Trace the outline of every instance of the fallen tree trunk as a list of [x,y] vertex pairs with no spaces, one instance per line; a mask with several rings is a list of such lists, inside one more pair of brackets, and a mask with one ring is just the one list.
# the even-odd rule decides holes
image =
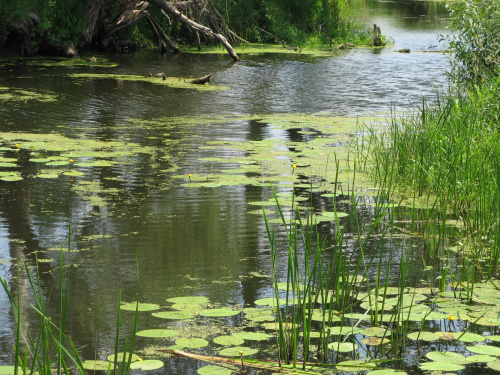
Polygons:
[[[158,349],[158,351],[172,354],[192,359],[204,361],[209,363],[222,364],[229,366],[233,372],[237,372],[243,374],[247,374],[245,367],[271,371],[274,373],[278,373],[292,375],[306,374],[307,375],[322,375],[316,372],[305,371],[295,368],[287,367],[289,368],[282,367],[279,363],[273,362],[265,362],[248,359],[233,359],[222,357],[218,357],[202,355],[185,352],[180,350],[164,349]],[[310,364],[314,366],[318,364]]]
[[167,13],[173,17],[177,19],[188,27],[193,29],[205,35],[205,36],[217,39],[226,49],[235,62],[240,60],[238,56],[231,45],[223,35],[216,33],[209,28],[196,22],[185,15],[178,9],[178,5],[181,8],[189,4],[189,5],[194,4],[200,2],[195,0],[187,1],[176,4],[168,2],[165,0],[148,0],[149,3],[154,5],[163,10]]
[[177,45],[171,41],[171,40],[164,31],[149,14],[146,17],[146,18],[153,32],[157,39],[158,47],[161,52],[165,51],[169,48],[173,50],[176,54],[181,52]]

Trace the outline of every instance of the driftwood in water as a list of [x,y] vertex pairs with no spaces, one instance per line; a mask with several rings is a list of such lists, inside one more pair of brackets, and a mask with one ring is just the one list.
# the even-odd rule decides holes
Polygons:
[[384,45],[381,37],[381,32],[380,27],[378,27],[375,23],[374,25],[374,29],[372,37],[372,40],[370,44],[372,46],[382,46]]
[[[179,356],[193,359],[215,364],[230,368],[234,372],[242,374],[248,374],[244,367],[270,371],[273,373],[278,373],[294,375],[304,374],[317,375],[319,374],[316,372],[308,372],[297,369],[280,367],[280,364],[276,362],[267,362],[259,361],[259,362],[240,359],[231,359],[229,358],[201,355],[190,353],[179,350],[163,349],[159,349],[158,351],[176,355]],[[310,365],[318,365],[315,363],[307,363]]]
[[395,52],[404,53],[409,53],[411,52],[409,48],[405,48],[403,49],[398,50]]
[[191,80],[191,83],[196,84],[204,84],[211,81],[211,74],[207,75]]

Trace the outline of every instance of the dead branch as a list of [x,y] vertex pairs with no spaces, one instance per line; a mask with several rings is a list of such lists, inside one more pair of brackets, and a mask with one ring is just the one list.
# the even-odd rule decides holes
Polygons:
[[150,4],[152,4],[163,10],[167,13],[173,17],[177,19],[188,27],[193,29],[199,32],[208,37],[217,39],[226,49],[235,62],[240,60],[238,56],[231,45],[223,35],[219,33],[215,33],[212,29],[196,22],[185,15],[179,10],[178,5],[181,4],[184,6],[187,2],[199,4],[203,0],[188,0],[183,2],[175,3],[171,3],[164,0],[148,0]]

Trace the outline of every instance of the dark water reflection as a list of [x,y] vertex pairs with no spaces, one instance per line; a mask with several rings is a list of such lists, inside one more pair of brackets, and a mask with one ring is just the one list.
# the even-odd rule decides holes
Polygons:
[[[35,252],[41,261],[41,286],[45,296],[52,296],[47,306],[49,311],[56,310],[58,249],[67,245],[68,227],[71,223],[73,252],[67,256],[70,294],[69,331],[88,359],[93,357],[95,347],[99,356],[112,353],[119,289],[125,302],[134,301],[136,289],[136,254],[138,250],[141,301],[165,305],[166,298],[193,294],[208,296],[212,303],[251,305],[258,298],[270,296],[270,252],[262,215],[248,213],[249,202],[271,198],[270,189],[250,186],[193,189],[179,188],[179,181],[171,178],[171,174],[210,173],[211,164],[198,162],[199,157],[220,157],[223,151],[199,149],[208,140],[258,141],[274,137],[302,141],[308,135],[277,129],[257,121],[232,121],[189,128],[169,129],[172,146],[165,144],[164,128],[129,128],[126,121],[157,119],[163,117],[232,114],[314,113],[319,112],[337,115],[387,113],[393,104],[400,109],[446,86],[447,57],[439,53],[396,53],[398,48],[409,48],[413,51],[442,48],[437,35],[444,32],[445,9],[442,5],[428,2],[394,2],[358,1],[356,15],[367,22],[380,24],[383,32],[395,38],[395,46],[378,51],[356,49],[328,58],[276,55],[253,56],[243,54],[241,63],[233,64],[227,56],[159,55],[153,52],[111,57],[121,64],[114,69],[60,68],[39,69],[34,66],[9,66],[0,70],[0,85],[29,90],[46,90],[58,94],[56,103],[16,103],[0,108],[0,131],[60,133],[66,136],[108,140],[118,139],[158,148],[158,162],[153,164],[138,156],[133,164],[98,169],[87,173],[86,178],[104,189],[116,191],[105,205],[91,204],[75,191],[72,179],[26,179],[20,183],[2,183],[0,195],[0,276],[16,286],[17,260],[35,262]],[[122,74],[145,74],[162,71],[171,76],[199,76],[212,71],[215,85],[229,86],[229,90],[205,92],[154,87],[139,83],[96,80],[77,84],[66,75],[75,72],[106,72]],[[0,292],[0,363],[12,364],[13,318],[5,294]],[[193,373],[198,364],[172,359],[166,373]],[[33,300],[23,291],[22,309],[34,327],[38,320],[29,305]],[[145,313],[139,324],[139,330],[166,325]],[[359,211],[360,219],[369,221],[374,213],[367,206]],[[24,163],[22,173],[28,177],[32,163]],[[335,229],[325,224],[322,229],[331,235]],[[317,206],[329,204],[315,197]],[[129,333],[130,325],[124,324],[123,334]],[[165,173],[174,163],[178,170]],[[129,323],[132,316],[125,314],[124,320]]]

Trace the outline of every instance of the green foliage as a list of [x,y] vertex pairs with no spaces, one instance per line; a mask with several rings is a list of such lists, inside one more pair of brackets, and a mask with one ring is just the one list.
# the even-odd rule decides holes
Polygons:
[[452,74],[455,81],[460,84],[480,84],[492,76],[498,76],[500,71],[500,1],[492,1],[466,0],[452,3],[448,6],[451,12],[450,28],[454,32],[448,38],[451,46],[455,51],[452,62],[453,70]]
[[40,29],[46,32],[46,34],[51,41],[62,42],[72,41],[78,43],[84,25],[83,4],[82,0],[41,0],[40,15],[41,22]]

